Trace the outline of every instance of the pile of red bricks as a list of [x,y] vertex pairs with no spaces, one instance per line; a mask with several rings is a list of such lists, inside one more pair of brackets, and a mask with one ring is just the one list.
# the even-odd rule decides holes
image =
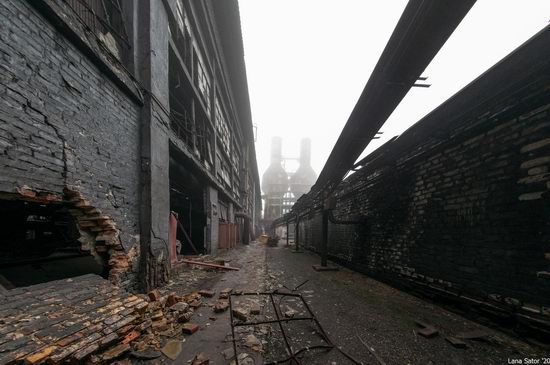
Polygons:
[[109,364],[129,356],[139,359],[149,356],[160,357],[167,338],[171,338],[181,342],[184,334],[191,335],[200,328],[196,325],[189,322],[195,310],[204,304],[202,299],[212,297],[215,293],[205,290],[182,296],[154,290],[145,295],[133,295],[123,290],[97,275],[90,274],[83,276],[14,289],[0,295],[0,365],[20,363],[37,364],[44,363],[53,364],[68,363]]
[[[133,295],[115,286],[98,276],[90,274],[70,279],[60,280],[12,290],[0,296],[0,364],[9,364],[22,362],[33,364],[46,362],[54,364],[65,362],[81,363],[95,353],[105,353],[113,358],[117,356],[116,351],[129,350],[128,344],[137,338],[152,323],[144,315],[149,304],[143,297]],[[109,362],[110,358],[98,357],[96,362]]]

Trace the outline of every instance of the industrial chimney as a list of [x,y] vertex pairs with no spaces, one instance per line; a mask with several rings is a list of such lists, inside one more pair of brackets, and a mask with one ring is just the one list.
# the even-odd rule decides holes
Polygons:
[[297,199],[309,191],[317,179],[317,175],[311,166],[311,141],[308,137],[301,140],[300,153],[300,166],[292,177],[290,184],[290,189],[296,199]]
[[283,198],[284,194],[288,192],[288,175],[281,164],[282,160],[282,141],[281,137],[273,137],[271,145],[271,163],[267,170],[264,173],[262,179],[262,189],[265,196],[265,202],[264,219],[274,219],[280,217],[282,213]]

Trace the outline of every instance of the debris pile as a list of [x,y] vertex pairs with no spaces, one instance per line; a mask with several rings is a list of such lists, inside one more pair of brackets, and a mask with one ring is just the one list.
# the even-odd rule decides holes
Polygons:
[[[216,293],[206,290],[180,296],[173,293],[162,293],[156,289],[145,295],[132,295],[97,275],[85,275],[80,277],[55,281],[24,288],[17,288],[0,297],[0,364],[26,363],[31,364],[47,363],[52,364],[66,363],[111,364],[123,359],[122,363],[131,363],[130,360],[149,360],[165,356],[172,359],[177,357],[185,340],[184,335],[191,335],[199,330],[199,326],[190,322],[195,310],[203,305],[203,298],[213,297]],[[194,363],[201,364],[208,363],[198,357]]]

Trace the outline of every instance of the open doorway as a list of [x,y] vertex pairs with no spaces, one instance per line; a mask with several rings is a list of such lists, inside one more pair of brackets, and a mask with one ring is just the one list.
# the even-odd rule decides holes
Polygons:
[[205,253],[205,229],[206,225],[205,200],[205,189],[206,185],[198,179],[191,171],[190,162],[171,146],[170,153],[170,166],[169,170],[170,186],[170,201],[171,211],[175,212],[178,216],[178,226],[176,238],[180,243],[181,250],[178,252],[183,255],[191,255],[196,254],[189,241],[189,238],[199,253]]

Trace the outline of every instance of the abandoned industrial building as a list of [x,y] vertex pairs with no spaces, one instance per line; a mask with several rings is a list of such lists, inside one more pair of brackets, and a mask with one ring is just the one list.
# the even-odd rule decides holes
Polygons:
[[[318,176],[311,161],[321,148],[312,137],[300,136],[299,157],[288,157],[282,138],[271,136],[271,145],[259,144],[252,114],[242,26],[242,0],[1,0],[0,9],[0,364],[463,364],[550,364],[550,24],[418,121],[410,119],[410,127],[364,157],[363,152],[411,89],[427,87],[424,71],[475,5],[475,0],[408,0],[359,98]],[[259,153],[269,153],[269,157],[260,184]],[[283,98],[269,102],[276,108],[285,108]],[[286,160],[296,162],[296,170],[286,169]]]

